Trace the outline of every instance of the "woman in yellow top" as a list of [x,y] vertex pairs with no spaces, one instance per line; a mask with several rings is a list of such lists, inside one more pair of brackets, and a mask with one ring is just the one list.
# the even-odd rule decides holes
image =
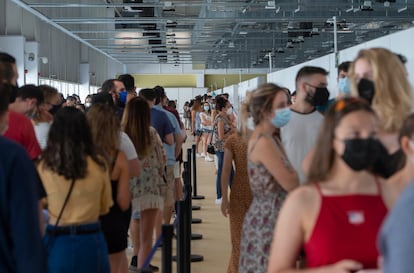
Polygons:
[[85,115],[75,107],[66,107],[57,112],[50,130],[47,145],[38,166],[38,171],[45,189],[50,219],[44,240],[47,248],[49,272],[106,273],[110,272],[107,248],[98,220],[100,215],[106,214],[113,203],[111,193],[111,188],[108,169],[103,158],[96,154],[90,131]]

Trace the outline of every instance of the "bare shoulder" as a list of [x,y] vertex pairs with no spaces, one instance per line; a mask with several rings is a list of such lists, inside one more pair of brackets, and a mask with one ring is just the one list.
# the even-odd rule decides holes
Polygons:
[[319,201],[319,196],[317,191],[314,185],[312,184],[308,184],[310,185],[306,185],[300,186],[294,190],[290,192],[285,202],[291,204],[291,206],[295,206],[296,208],[307,212],[314,209],[317,205]]

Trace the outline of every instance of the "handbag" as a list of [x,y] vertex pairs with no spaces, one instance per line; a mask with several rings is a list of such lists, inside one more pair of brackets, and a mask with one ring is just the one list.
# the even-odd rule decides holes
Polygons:
[[216,154],[214,146],[210,143],[209,143],[207,147],[207,153],[212,154]]

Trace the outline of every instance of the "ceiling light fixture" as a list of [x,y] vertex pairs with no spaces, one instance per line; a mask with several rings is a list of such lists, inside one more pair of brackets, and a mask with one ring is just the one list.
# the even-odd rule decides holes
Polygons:
[[271,1],[267,1],[267,6],[266,4],[265,9],[274,9],[276,8],[275,4],[275,0]]
[[229,47],[230,48],[234,48],[235,47],[234,42],[229,42],[228,48]]

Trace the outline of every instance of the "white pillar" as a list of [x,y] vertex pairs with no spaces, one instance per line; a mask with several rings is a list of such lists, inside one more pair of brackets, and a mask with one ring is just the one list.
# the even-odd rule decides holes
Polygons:
[[25,46],[25,37],[23,36],[0,36],[0,51],[5,52],[11,55],[16,59],[16,63],[19,76],[18,81],[18,85],[21,86],[25,84],[25,75],[24,71],[25,67],[24,68],[25,60],[24,52]]
[[25,65],[26,79],[26,84],[31,84],[38,85],[39,83],[39,67],[42,63],[38,55],[39,43],[37,42],[31,41],[33,42],[26,42],[25,45],[25,59],[24,61]]

